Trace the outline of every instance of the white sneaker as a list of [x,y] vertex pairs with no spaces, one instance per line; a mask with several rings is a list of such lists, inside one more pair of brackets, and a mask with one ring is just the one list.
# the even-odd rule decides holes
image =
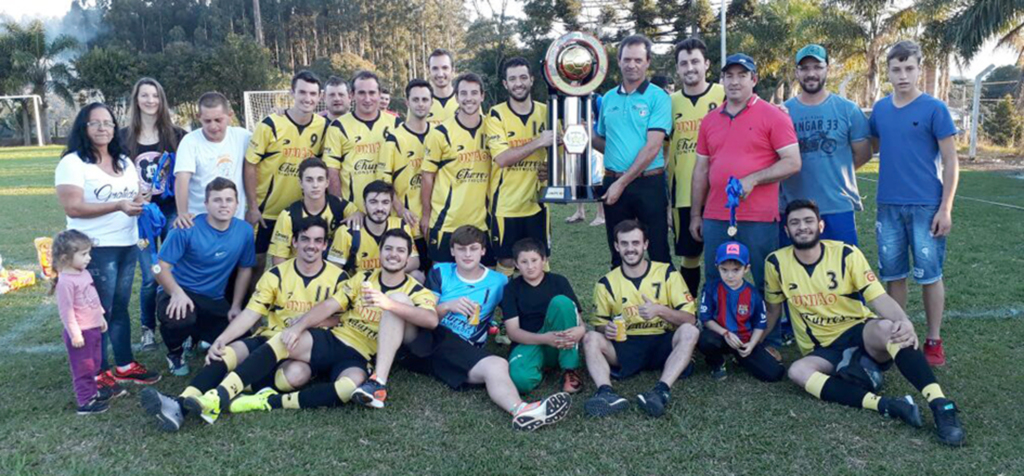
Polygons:
[[142,350],[147,351],[155,350],[157,348],[157,344],[155,338],[155,334],[154,330],[147,327],[142,327],[141,336],[140,342]]
[[538,402],[534,402],[526,405],[515,414],[513,418],[513,427],[518,430],[528,431],[532,431],[546,425],[555,423],[568,415],[571,400],[569,394],[562,392],[550,396]]

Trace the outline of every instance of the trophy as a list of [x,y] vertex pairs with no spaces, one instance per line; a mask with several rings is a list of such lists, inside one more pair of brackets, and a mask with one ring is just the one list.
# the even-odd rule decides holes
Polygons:
[[543,64],[544,75],[549,87],[548,111],[550,128],[555,132],[562,131],[561,146],[556,142],[551,145],[548,158],[549,183],[540,197],[540,202],[559,203],[573,203],[599,200],[603,192],[602,180],[604,171],[603,158],[592,149],[592,138],[595,122],[595,103],[594,90],[599,87],[607,74],[608,60],[605,50],[595,37],[581,32],[571,32],[557,39],[548,48]]

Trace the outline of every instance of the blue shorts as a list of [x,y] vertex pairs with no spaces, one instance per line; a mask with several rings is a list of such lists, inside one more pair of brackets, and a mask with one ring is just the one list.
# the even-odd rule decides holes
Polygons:
[[913,255],[913,278],[918,284],[925,285],[934,283],[942,279],[946,248],[946,237],[932,237],[931,224],[939,207],[927,205],[890,205],[878,204],[876,230],[879,260],[878,278],[884,282],[905,279],[910,273],[910,255]]
[[[825,227],[824,231],[821,235],[821,239],[840,241],[855,246],[859,245],[854,211],[829,214],[822,214],[821,217],[825,223]],[[781,221],[779,231],[779,248],[793,245],[785,231],[785,223]]]

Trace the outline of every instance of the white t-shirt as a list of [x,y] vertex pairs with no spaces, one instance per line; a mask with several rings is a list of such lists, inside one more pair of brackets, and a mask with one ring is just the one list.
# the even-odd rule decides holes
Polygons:
[[235,217],[245,220],[245,195],[243,173],[244,159],[251,133],[247,129],[239,127],[228,127],[224,139],[218,143],[208,141],[200,128],[189,132],[180,142],[176,153],[174,173],[189,172],[193,174],[189,183],[189,213],[196,215],[207,212],[204,203],[206,186],[217,177],[223,177],[233,181],[238,189],[239,204]]
[[[55,186],[71,185],[82,189],[85,203],[105,203],[134,199],[138,192],[139,180],[134,164],[125,157],[121,158],[122,171],[119,177],[111,176],[94,164],[86,164],[76,153],[72,152],[61,159],[55,171]],[[81,231],[93,239],[97,246],[135,246],[139,240],[136,218],[119,211],[91,218],[78,218],[66,217],[67,228]]]

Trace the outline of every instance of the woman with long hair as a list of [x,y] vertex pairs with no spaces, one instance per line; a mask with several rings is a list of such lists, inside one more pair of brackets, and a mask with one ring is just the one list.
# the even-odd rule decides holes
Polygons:
[[[109,328],[104,334],[102,370],[97,380],[101,387],[115,387],[118,380],[149,384],[159,380],[159,374],[150,371],[134,360],[131,344],[131,326],[128,309],[138,250],[137,218],[148,199],[148,194],[140,193],[138,176],[134,165],[126,156],[117,135],[117,121],[109,108],[101,103],[92,103],[80,110],[72,127],[65,150],[55,172],[55,182],[58,199],[66,214],[67,228],[80,231],[93,239],[92,258],[87,267],[93,279]],[[116,366],[109,369],[106,344],[109,340]]]
[[[128,125],[122,129],[119,134],[127,156],[134,163],[144,190],[149,188],[152,203],[157,204],[165,216],[167,225],[161,237],[161,242],[175,219],[176,209],[174,198],[170,196],[173,190],[167,190],[169,178],[173,175],[173,158],[160,163],[165,153],[174,154],[185,131],[175,126],[172,121],[165,92],[159,82],[152,78],[144,77],[136,82],[133,88],[128,113]],[[140,305],[141,343],[142,350],[154,350],[157,346],[155,341],[156,319],[156,284],[152,269],[152,256],[146,249],[139,253],[140,274],[142,278],[139,301]]]

